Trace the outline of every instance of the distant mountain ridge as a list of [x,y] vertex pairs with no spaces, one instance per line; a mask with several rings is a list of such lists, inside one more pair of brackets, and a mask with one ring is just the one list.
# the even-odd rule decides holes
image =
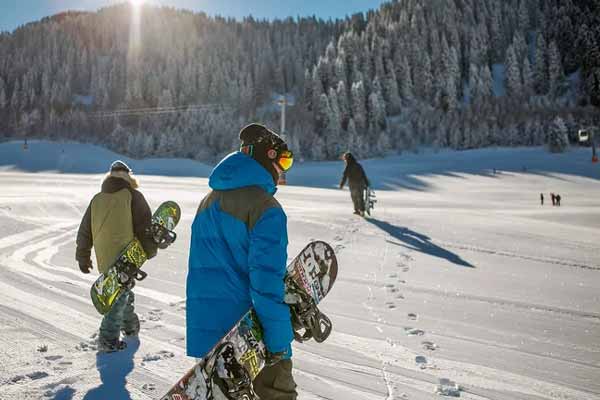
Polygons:
[[[600,2],[575,0],[556,1],[528,0],[405,0],[386,3],[377,10],[334,21],[306,18],[265,21],[249,18],[239,21],[165,7],[143,6],[139,16],[129,4],[110,6],[95,12],[64,12],[0,35],[0,136],[55,138],[96,142],[135,157],[174,156],[213,161],[235,147],[240,126],[257,120],[279,128],[279,112],[271,106],[273,93],[286,93],[297,100],[288,110],[286,137],[299,156],[309,159],[335,159],[348,148],[361,156],[381,155],[421,145],[464,149],[498,145],[537,145],[545,143],[557,117],[573,141],[579,126],[600,125],[598,113],[591,105],[600,103]],[[134,27],[139,26],[139,42],[135,42]]]

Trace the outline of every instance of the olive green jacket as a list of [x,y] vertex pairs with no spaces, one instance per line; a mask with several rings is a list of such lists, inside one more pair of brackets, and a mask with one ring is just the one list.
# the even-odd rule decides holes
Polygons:
[[157,246],[152,239],[145,232],[151,225],[151,210],[143,195],[138,191],[132,188],[129,181],[120,177],[108,176],[103,182],[101,192],[94,196],[82,219],[77,236],[76,260],[81,264],[89,263],[91,259],[91,249],[94,248],[99,272],[104,274],[116,260],[121,252],[134,237],[140,240],[149,259],[156,254]]

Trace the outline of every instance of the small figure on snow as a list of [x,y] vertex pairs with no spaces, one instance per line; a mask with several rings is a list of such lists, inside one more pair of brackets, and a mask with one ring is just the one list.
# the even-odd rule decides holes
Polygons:
[[540,198],[541,204],[543,207],[544,203],[544,197],[543,193],[540,193]]
[[370,186],[369,181],[362,167],[350,152],[346,152],[343,156],[346,166],[339,186],[341,190],[347,180],[349,186],[354,209],[354,214],[364,216],[365,208],[363,193],[366,188]]
[[552,205],[555,206],[556,204],[556,197],[554,193],[550,193],[551,197]]
[[[135,238],[139,239],[149,259],[157,254],[157,245],[146,232],[151,226],[152,213],[148,204],[141,192],[137,190],[139,185],[130,168],[123,161],[116,161],[111,164],[110,171],[102,182],[101,191],[93,197],[82,219],[77,236],[76,259],[82,272],[86,274],[93,268],[90,249],[94,248],[99,273],[106,273],[116,260],[122,250]],[[98,344],[98,352],[109,352],[121,350],[127,346],[120,338],[121,331],[126,336],[137,336],[140,328],[138,316],[134,311],[134,293],[130,290],[125,290],[109,312],[103,317],[99,331]]]
[[560,194],[557,194],[555,197],[556,205],[559,206],[561,205],[561,198]]
[[294,337],[289,306],[284,301],[284,277],[286,270],[288,236],[286,214],[274,196],[280,172],[291,169],[294,157],[282,138],[262,125],[251,124],[240,130],[241,149],[225,157],[214,169],[209,179],[210,191],[201,202],[193,223],[187,281],[187,356],[203,358],[244,313],[253,306],[264,329],[264,341],[268,351],[268,364],[253,381],[253,389],[261,399],[295,400],[297,396],[296,387],[292,374],[291,343]]

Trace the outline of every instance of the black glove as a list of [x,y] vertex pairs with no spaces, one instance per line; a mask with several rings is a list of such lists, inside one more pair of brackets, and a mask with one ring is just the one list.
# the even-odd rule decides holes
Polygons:
[[91,260],[86,260],[88,261],[81,262],[79,263],[79,267],[81,271],[85,274],[88,274],[93,269],[93,265]]

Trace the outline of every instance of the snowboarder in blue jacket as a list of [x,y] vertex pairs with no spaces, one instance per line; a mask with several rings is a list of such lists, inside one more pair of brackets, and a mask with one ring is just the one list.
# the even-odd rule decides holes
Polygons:
[[203,358],[251,307],[255,309],[264,329],[264,341],[273,365],[263,369],[253,383],[254,389],[261,399],[295,400],[297,396],[295,383],[292,376],[291,345],[293,333],[289,306],[284,303],[284,279],[287,257],[287,218],[281,206],[274,197],[279,174],[291,167],[293,157],[286,144],[278,135],[259,124],[250,124],[240,131],[241,149],[227,156],[214,168],[209,179],[210,193],[202,200],[192,226],[192,231],[187,282],[187,352],[189,356]]

